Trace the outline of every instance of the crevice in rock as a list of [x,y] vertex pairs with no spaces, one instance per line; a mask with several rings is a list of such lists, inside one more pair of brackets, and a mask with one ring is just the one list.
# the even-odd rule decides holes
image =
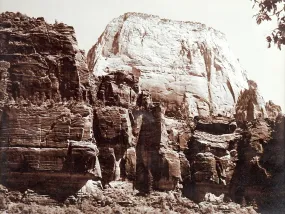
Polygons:
[[210,49],[209,51],[204,43],[203,42],[200,46],[200,50],[201,54],[203,57],[205,65],[207,76],[207,85],[208,89],[209,103],[209,110],[210,116],[212,115],[213,111],[212,103],[211,86],[211,75],[212,57],[212,53]]
[[234,92],[230,82],[229,81],[228,79],[227,81],[227,85],[230,92],[233,98],[234,102],[236,102],[236,100]]

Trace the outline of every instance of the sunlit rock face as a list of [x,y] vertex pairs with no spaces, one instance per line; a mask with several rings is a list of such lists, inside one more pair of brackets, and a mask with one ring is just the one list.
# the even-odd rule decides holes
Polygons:
[[205,116],[214,115],[232,116],[235,110],[234,106],[242,89],[248,89],[247,79],[244,71],[230,49],[224,35],[220,32],[199,23],[173,21],[160,18],[156,16],[134,13],[128,13],[115,19],[108,25],[96,44],[92,48],[89,52],[87,58],[89,68],[98,76],[119,70],[123,70],[128,71],[140,77],[139,84],[141,88],[150,90],[154,101],[158,101],[163,102],[166,107],[166,114],[171,114],[180,109],[185,114],[194,116],[199,115]]
[[[103,178],[116,180],[118,167],[121,167],[121,176],[134,181],[134,187],[141,192],[149,192],[153,190],[174,190],[181,187],[185,196],[197,201],[203,200],[208,193],[225,196],[239,202],[245,201],[250,204],[254,200],[260,205],[276,201],[275,196],[282,196],[283,181],[279,178],[284,172],[281,166],[283,160],[280,155],[285,151],[281,149],[277,158],[270,159],[272,151],[277,151],[284,146],[283,136],[278,129],[277,118],[282,118],[280,107],[270,102],[266,104],[259,92],[255,82],[247,79],[244,71],[231,51],[223,34],[200,23],[171,21],[144,14],[128,13],[110,22],[96,44],[88,51],[87,62],[89,68],[99,80],[97,98],[102,104],[97,109],[94,130],[101,154],[103,173]],[[274,188],[278,183],[282,183],[281,191]],[[278,168],[271,171],[270,166]]]

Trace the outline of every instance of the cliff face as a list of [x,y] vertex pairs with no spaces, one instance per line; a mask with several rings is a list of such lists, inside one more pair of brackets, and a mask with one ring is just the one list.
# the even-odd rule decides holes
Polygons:
[[166,114],[172,114],[177,112],[179,107],[188,115],[194,116],[199,115],[203,116],[216,115],[231,116],[234,112],[234,106],[242,89],[247,89],[248,87],[246,76],[238,61],[231,52],[226,41],[224,34],[199,23],[171,21],[144,14],[128,13],[114,20],[108,25],[96,44],[89,52],[87,57],[89,69],[93,71],[95,75],[103,75],[119,69],[131,72],[140,77],[139,85],[144,89],[148,89],[151,93],[154,101],[162,102],[166,107]]
[[[24,15],[5,12],[0,15],[0,64],[1,68],[0,119],[1,178],[10,185],[20,187],[38,184],[45,185],[45,179],[54,179],[56,189],[56,180],[64,174],[67,178],[61,184],[72,182],[79,183],[91,177],[98,176],[98,170],[95,166],[98,151],[94,142],[92,126],[93,120],[93,109],[86,104],[92,102],[89,79],[90,75],[83,56],[77,46],[73,28],[62,23],[51,25],[46,23],[43,18],[30,18]],[[89,172],[87,176],[83,174]]]
[[[77,47],[73,28],[60,23],[52,25],[45,23],[42,18],[30,18],[19,14],[5,13],[0,15],[0,57],[1,87],[0,92],[1,106],[0,141],[1,175],[5,185],[20,188],[41,188],[42,192],[56,195],[63,191],[67,197],[80,189],[81,193],[94,188],[87,179],[101,180],[104,186],[113,181],[132,181],[136,189],[143,193],[148,193],[154,190],[181,190],[185,196],[197,201],[222,200],[222,197],[216,198],[208,194],[222,195],[238,202],[256,203],[260,206],[274,204],[278,197],[283,197],[284,181],[284,118],[279,107],[271,102],[265,104],[254,82],[247,79],[244,72],[230,50],[222,33],[198,23],[163,20],[158,17],[142,14],[128,13],[112,21],[87,56],[88,68],[85,57]],[[58,189],[58,179],[62,180]]]
[[[169,190],[182,187],[184,195],[198,201],[204,200],[206,193],[223,194],[239,202],[245,201],[251,203],[256,202],[260,205],[274,202],[282,192],[275,189],[277,179],[282,190],[284,181],[278,180],[284,171],[279,168],[283,163],[281,156],[273,160],[268,157],[270,152],[285,145],[282,137],[277,139],[273,133],[279,132],[278,136],[284,136],[281,130],[276,128],[275,121],[283,120],[278,107],[272,103],[265,103],[255,83],[247,78],[237,59],[232,54],[222,33],[198,23],[170,21],[144,14],[128,13],[114,20],[108,25],[96,44],[90,50],[87,57],[88,67],[100,80],[97,97],[105,107],[101,107],[97,114],[101,118],[114,118],[104,130],[105,136],[109,136],[109,143],[98,144],[100,150],[108,148],[112,150],[113,163],[111,169],[115,171],[116,160],[124,164],[124,176],[135,181],[135,187],[145,193],[154,189]],[[124,133],[119,135],[118,127],[120,112],[126,112],[127,108],[130,114],[125,114],[127,123]],[[114,132],[126,141],[110,140]],[[130,148],[126,150],[125,157],[118,149],[126,148],[126,142]],[[270,171],[271,167],[280,169],[282,171]],[[97,142],[103,142],[101,136]],[[270,198],[266,203],[264,198]],[[105,114],[101,109],[105,108]]]

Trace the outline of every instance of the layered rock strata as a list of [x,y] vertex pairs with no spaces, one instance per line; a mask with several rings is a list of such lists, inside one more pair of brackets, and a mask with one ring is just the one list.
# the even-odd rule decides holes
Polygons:
[[135,189],[142,193],[149,193],[154,190],[182,190],[184,195],[196,201],[215,200],[230,199],[242,203],[256,203],[264,209],[274,205],[278,198],[283,197],[284,181],[284,118],[279,107],[271,102],[265,103],[258,91],[256,83],[247,79],[244,71],[228,47],[225,37],[222,33],[198,23],[172,21],[149,15],[130,13],[121,16],[110,23],[94,47],[88,52],[87,61],[77,46],[73,28],[60,23],[49,25],[41,18],[34,19],[21,14],[3,13],[0,17],[1,21],[0,28],[0,90],[1,108],[0,139],[1,181],[11,187],[24,189],[28,186],[44,194],[59,195],[63,191],[62,199],[86,189],[91,180],[102,180],[104,186],[112,187],[112,181],[132,181]]
[[96,164],[98,151],[94,143],[93,128],[93,108],[87,103],[93,103],[92,99],[90,73],[86,65],[84,56],[77,46],[73,28],[62,23],[57,23],[53,25],[46,23],[43,18],[30,18],[24,15],[6,12],[0,15],[0,67],[1,77],[0,82],[1,86],[0,97],[0,134],[1,180],[10,186],[24,188],[28,186],[33,186],[43,191],[47,190],[56,195],[59,191],[53,191],[59,189],[58,179],[62,180],[61,192],[68,191],[68,187],[80,188],[85,181],[93,177],[100,177],[100,170]]
[[[218,195],[222,194],[239,202],[266,204],[271,199],[266,202],[267,193],[273,197],[276,185],[283,184],[281,177],[275,178],[275,173],[282,174],[283,170],[276,172],[269,176],[265,164],[273,166],[283,163],[281,156],[277,158],[264,160],[265,147],[275,150],[284,144],[283,137],[276,139],[273,133],[278,132],[278,136],[284,136],[283,132],[274,125],[276,121],[282,120],[281,109],[271,102],[265,103],[258,91],[256,83],[247,79],[245,72],[230,50],[223,34],[202,24],[189,22],[178,22],[144,14],[128,13],[115,19],[108,25],[96,44],[88,52],[87,60],[89,69],[102,80],[97,97],[102,103],[105,109],[122,109],[129,110],[129,114],[125,114],[130,122],[125,131],[128,141],[114,140],[117,146],[106,143],[100,146],[112,148],[128,146],[121,163],[121,174],[134,181],[136,188],[143,192],[149,192],[154,189],[167,190],[182,188],[185,195],[197,201],[204,200],[205,195],[210,192]],[[121,159],[122,153],[116,152],[112,166],[113,174],[116,170],[115,162]],[[262,123],[266,130],[259,131],[250,125]],[[119,133],[116,125],[110,125],[105,131],[113,126],[111,133]],[[114,114],[113,118],[120,123],[119,114]],[[275,195],[282,196],[282,190]],[[260,197],[256,197],[257,192]]]

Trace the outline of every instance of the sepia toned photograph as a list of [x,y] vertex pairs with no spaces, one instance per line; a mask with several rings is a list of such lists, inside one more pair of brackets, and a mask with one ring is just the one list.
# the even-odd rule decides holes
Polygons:
[[0,214],[197,214],[285,214],[285,0],[74,0],[0,0]]

